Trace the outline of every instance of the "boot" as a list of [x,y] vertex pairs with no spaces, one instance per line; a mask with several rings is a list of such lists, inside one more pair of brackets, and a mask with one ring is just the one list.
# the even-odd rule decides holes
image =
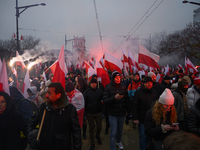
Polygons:
[[86,134],[87,124],[84,125],[83,123],[83,140],[87,139],[86,138]]

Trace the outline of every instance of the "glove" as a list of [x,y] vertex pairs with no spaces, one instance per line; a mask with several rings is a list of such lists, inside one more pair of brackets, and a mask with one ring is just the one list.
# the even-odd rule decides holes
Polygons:
[[28,140],[30,144],[30,146],[32,149],[36,149],[40,147],[40,145],[41,145],[39,140],[36,140],[38,133],[38,129],[36,129],[32,131],[28,136]]

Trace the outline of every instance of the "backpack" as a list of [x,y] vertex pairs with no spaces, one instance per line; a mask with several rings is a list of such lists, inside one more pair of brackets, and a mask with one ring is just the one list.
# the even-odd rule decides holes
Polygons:
[[38,107],[37,106],[35,103],[27,99],[23,98],[18,102],[17,103],[15,106],[16,110],[18,110],[20,106],[23,101],[28,101],[31,105],[33,112],[34,115],[35,113],[36,112]]

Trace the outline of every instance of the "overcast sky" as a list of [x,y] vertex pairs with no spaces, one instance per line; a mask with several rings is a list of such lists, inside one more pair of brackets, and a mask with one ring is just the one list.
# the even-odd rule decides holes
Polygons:
[[[103,47],[104,51],[112,50],[116,49],[119,44],[123,40],[123,36],[127,35],[136,24],[142,17],[146,13],[145,17],[141,21],[134,29],[133,37],[137,36],[142,39],[144,38],[148,38],[150,34],[154,34],[157,32],[165,31],[168,33],[178,30],[183,29],[188,23],[193,21],[193,10],[197,9],[198,5],[188,4],[183,4],[181,0],[158,0],[96,0],[96,4],[103,43]],[[41,39],[43,45],[44,45],[49,49],[60,49],[63,44],[64,46],[65,35],[67,35],[67,39],[72,39],[74,35],[77,36],[85,36],[86,42],[86,50],[91,53],[96,53],[97,48],[101,52],[101,47],[95,11],[93,0],[18,0],[18,6],[30,5],[40,3],[46,3],[46,6],[40,6],[29,8],[20,15],[19,22],[19,32],[19,36],[31,35]],[[16,32],[16,19],[15,14],[16,0],[0,0],[0,40],[11,39],[13,33]],[[66,49],[71,50],[71,45],[70,41]],[[148,13],[145,12],[152,6]],[[148,17],[142,24],[142,22],[148,15]],[[136,30],[140,23],[142,25]],[[193,0],[197,2],[199,0]]]

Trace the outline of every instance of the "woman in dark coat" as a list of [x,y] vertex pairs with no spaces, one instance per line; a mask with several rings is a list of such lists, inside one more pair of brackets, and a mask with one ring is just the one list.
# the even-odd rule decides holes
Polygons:
[[20,137],[20,131],[22,131],[26,136],[26,129],[27,125],[25,120],[21,114],[17,110],[16,112],[14,106],[10,97],[7,93],[3,92],[0,92],[0,150],[21,150]]

